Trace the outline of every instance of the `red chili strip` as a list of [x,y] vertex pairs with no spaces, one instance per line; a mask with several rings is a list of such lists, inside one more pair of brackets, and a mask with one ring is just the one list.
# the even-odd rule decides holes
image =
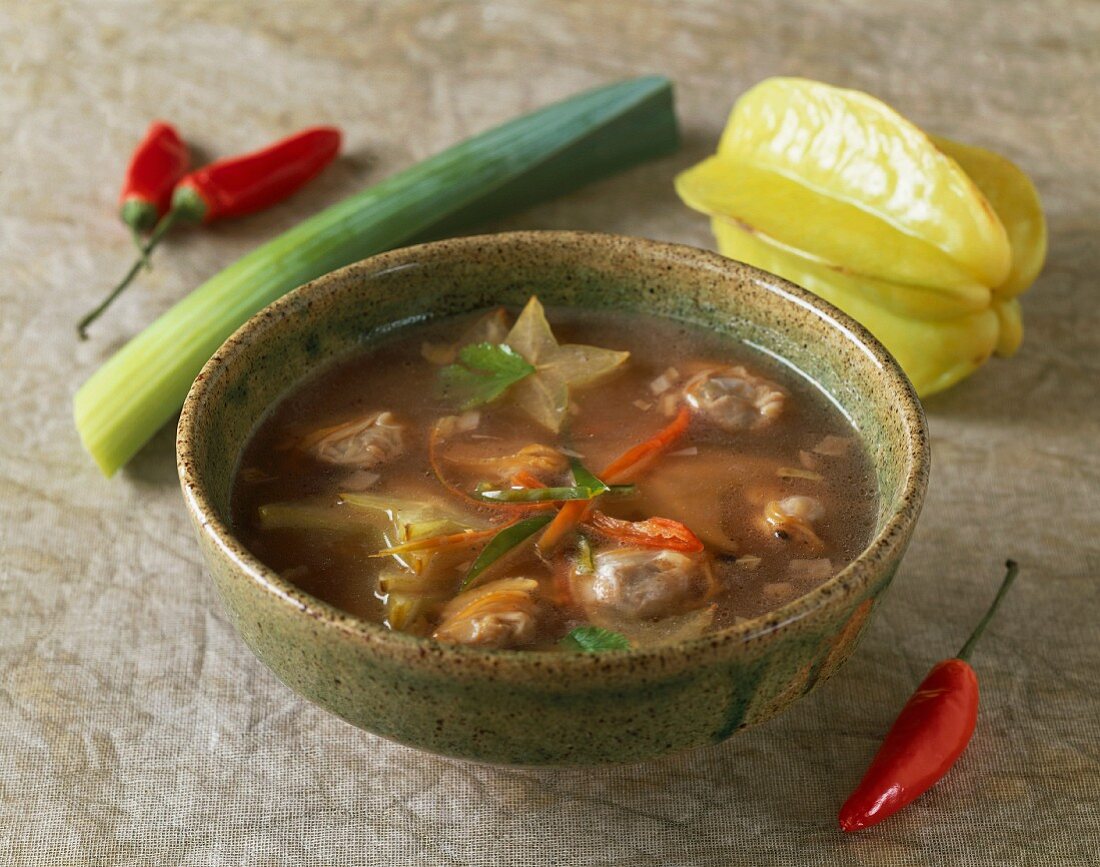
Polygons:
[[677,521],[661,517],[653,517],[642,521],[634,522],[613,518],[596,509],[585,524],[604,535],[619,541],[644,547],[659,548],[687,553],[697,553],[704,550],[704,544],[687,526]]

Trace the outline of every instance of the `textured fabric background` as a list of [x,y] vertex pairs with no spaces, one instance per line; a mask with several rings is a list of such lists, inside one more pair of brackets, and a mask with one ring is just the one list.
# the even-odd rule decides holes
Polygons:
[[[667,2],[656,0],[356,3],[2,2],[0,17],[0,865],[208,865],[309,864],[510,865],[1080,865],[1100,863],[1100,265],[1100,6],[1093,2]],[[1048,209],[1052,245],[1046,273],[1023,301],[1028,331],[1022,351],[929,403],[935,465],[925,512],[908,557],[856,656],[840,674],[781,718],[713,749],[644,766],[594,771],[536,772],[474,766],[416,753],[358,731],[298,699],[266,672],[232,633],[202,572],[175,482],[171,430],[165,430],[116,480],[103,481],[81,450],[70,421],[70,395],[111,350],[208,275],[318,208],[486,126],[588,86],[650,70],[675,78],[686,141],[681,153],[510,220],[500,227],[590,227],[710,246],[705,220],[677,203],[670,178],[711,150],[735,95],[767,74],[802,74],[873,91],[931,130],[1005,151],[1034,175]],[[172,118],[206,157],[247,149],[311,122],[336,122],[347,131],[347,157],[286,207],[206,231],[181,232],[86,343],[77,343],[72,324],[131,260],[130,241],[113,214],[125,156],[151,117]],[[834,828],[835,811],[913,686],[935,660],[954,651],[993,593],[1006,554],[1020,559],[1024,574],[974,660],[984,689],[977,737],[949,779],[904,814],[874,832],[845,839]]]

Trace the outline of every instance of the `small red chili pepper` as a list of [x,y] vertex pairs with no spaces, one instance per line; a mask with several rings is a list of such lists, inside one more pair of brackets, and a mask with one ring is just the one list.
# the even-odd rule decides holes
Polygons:
[[956,657],[942,661],[934,667],[905,705],[890,730],[859,785],[840,810],[839,823],[842,831],[851,832],[877,824],[904,807],[931,787],[947,773],[969,743],[976,725],[979,697],[977,676],[966,660],[1017,575],[1018,565],[1009,559],[1006,564],[1007,572],[994,601]]
[[207,223],[224,218],[243,216],[267,208],[290,196],[323,170],[337,155],[341,142],[341,132],[334,127],[314,127],[299,132],[258,151],[217,161],[182,177],[175,186],[169,210],[159,221],[141,251],[142,255],[122,280],[100,304],[79,322],[78,331],[82,339],[86,337],[87,328],[135,278],[148,256],[177,222]]
[[253,153],[216,161],[185,176],[176,186],[167,220],[208,223],[219,219],[243,216],[265,209],[287,198],[320,173],[337,155],[341,142],[341,131],[332,127],[314,127],[299,132]]
[[159,218],[168,211],[174,187],[187,170],[190,162],[187,146],[173,127],[163,121],[154,121],[133,153],[127,169],[119,199],[120,218],[131,229],[139,249],[142,245],[140,234],[152,230]]

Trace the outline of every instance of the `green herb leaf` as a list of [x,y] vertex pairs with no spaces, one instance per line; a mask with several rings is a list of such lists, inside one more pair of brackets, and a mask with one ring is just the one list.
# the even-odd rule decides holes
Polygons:
[[465,346],[459,353],[459,363],[449,365],[440,371],[441,392],[445,398],[457,402],[462,410],[468,410],[494,401],[513,385],[534,373],[535,369],[523,356],[505,344],[478,343]]
[[481,573],[505,554],[525,541],[551,521],[553,515],[539,515],[516,522],[503,529],[487,543],[468,571],[462,583],[462,590],[466,589]]
[[586,488],[594,492],[593,496],[609,491],[610,489],[608,485],[598,478],[581,463],[579,459],[574,457],[570,459],[573,477],[576,485]]
[[585,652],[597,652],[607,650],[626,650],[631,648],[629,640],[622,634],[595,626],[583,626],[575,628],[558,643],[564,649]]

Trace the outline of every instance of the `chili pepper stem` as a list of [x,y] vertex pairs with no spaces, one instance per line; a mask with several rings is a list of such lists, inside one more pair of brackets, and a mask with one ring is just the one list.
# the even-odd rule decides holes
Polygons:
[[140,255],[123,278],[103,300],[100,304],[83,317],[76,327],[81,340],[87,340],[87,328],[102,314],[136,277],[149,261],[149,256],[167,233],[183,214],[181,210],[173,208],[159,221],[147,241],[142,245],[138,239]]
[[131,227],[131,236],[140,258],[141,264],[151,270],[152,264],[148,254],[145,250],[145,240],[140,230],[135,227]]
[[1016,577],[1019,570],[1018,564],[1011,559],[1006,561],[1006,573],[1001,585],[993,601],[982,618],[958,653],[955,658],[967,661],[974,647],[992,618]]

